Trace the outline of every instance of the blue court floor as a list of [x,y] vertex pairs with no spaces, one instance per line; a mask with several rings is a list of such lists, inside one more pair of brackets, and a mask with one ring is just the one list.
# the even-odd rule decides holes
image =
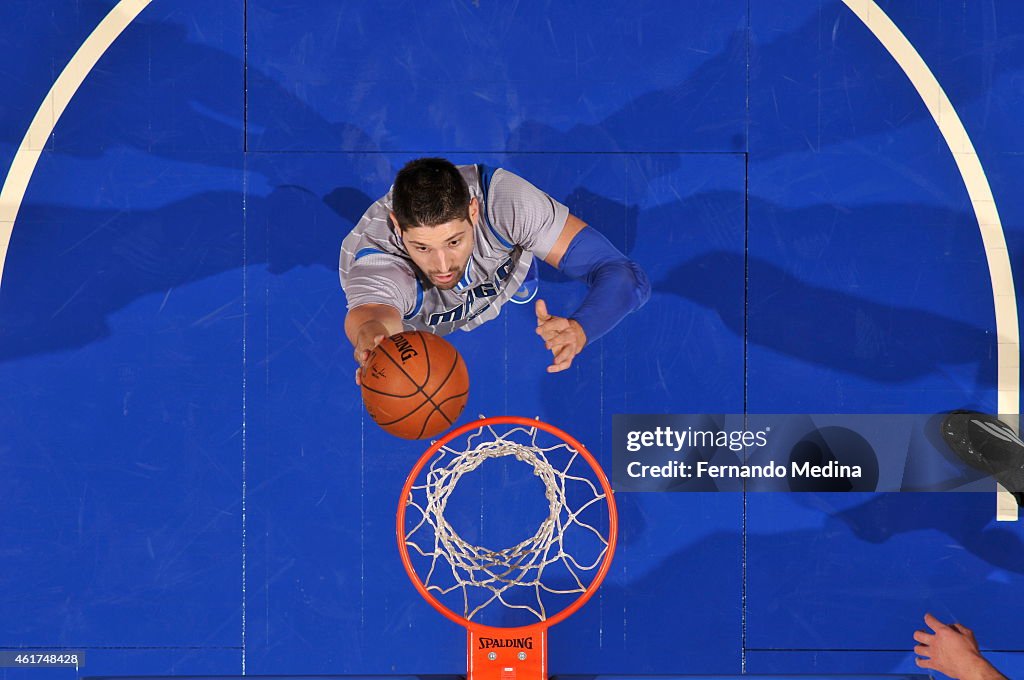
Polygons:
[[[442,4],[275,0],[71,1],[1,3],[0,102],[0,234],[11,234],[0,276],[0,650],[84,650],[82,669],[0,669],[0,680],[125,676],[453,675],[465,672],[465,633],[421,601],[398,561],[393,531],[398,491],[424,444],[394,439],[375,426],[360,403],[337,269],[340,242],[407,160],[428,155],[507,168],[551,194],[645,268],[654,287],[651,302],[577,357],[570,371],[550,376],[531,308],[508,305],[496,321],[449,337],[467,361],[473,386],[463,421],[480,414],[538,416],[573,433],[610,467],[612,415],[628,413],[935,413],[964,408],[992,413],[1019,398],[1020,368],[999,351],[1019,329],[997,328],[1024,289],[1024,131],[1024,4],[939,0],[758,0],[518,3],[460,0]],[[1024,675],[1024,522],[998,522],[992,494],[859,494],[620,493],[620,546],[603,589],[582,611],[550,632],[551,675],[914,674],[913,635],[926,611],[971,626],[988,654],[1009,676]],[[890,19],[933,75],[950,106],[937,116],[874,30]],[[585,287],[543,266],[539,291],[554,314],[568,315],[583,298]],[[963,172],[964,148],[951,149],[940,124],[956,118],[969,137],[982,171]],[[1011,268],[994,284],[991,245],[981,234],[1003,239]],[[142,8],[120,33],[107,24]],[[984,185],[992,195],[980,204],[968,188]],[[871,6],[868,23],[853,10]]]

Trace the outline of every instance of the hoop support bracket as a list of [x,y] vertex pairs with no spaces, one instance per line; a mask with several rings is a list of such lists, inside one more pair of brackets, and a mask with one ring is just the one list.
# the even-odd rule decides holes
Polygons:
[[482,626],[469,626],[467,632],[467,680],[526,680],[547,679],[547,628],[540,626],[516,629],[493,628]]

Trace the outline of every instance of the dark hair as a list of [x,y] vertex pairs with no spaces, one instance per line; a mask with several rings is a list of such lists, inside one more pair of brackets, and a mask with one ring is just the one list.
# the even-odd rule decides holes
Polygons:
[[397,219],[399,228],[403,230],[414,227],[435,226],[459,219],[468,219],[470,198],[467,183],[454,165],[443,158],[421,158],[409,162],[397,173],[392,194],[392,209]]

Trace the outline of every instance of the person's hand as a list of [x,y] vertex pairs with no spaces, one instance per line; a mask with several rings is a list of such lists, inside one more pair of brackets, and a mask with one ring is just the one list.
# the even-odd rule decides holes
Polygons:
[[569,368],[574,357],[581,352],[586,343],[586,336],[580,324],[574,320],[550,315],[543,300],[537,300],[535,308],[537,319],[537,333],[545,341],[545,347],[553,353],[553,363],[546,368],[549,373],[559,372]]
[[361,385],[361,374],[372,350],[376,348],[379,344],[387,336],[384,328],[382,324],[374,322],[368,322],[361,327],[357,335],[354,351],[354,357],[358,365],[355,374],[355,381],[357,385]]
[[956,680],[979,680],[1002,677],[982,656],[972,631],[966,627],[956,623],[948,625],[940,621],[929,613],[924,618],[926,625],[933,630],[934,635],[922,630],[914,631],[914,640],[918,643],[914,648],[914,652],[920,657],[915,660],[919,667],[938,671]]

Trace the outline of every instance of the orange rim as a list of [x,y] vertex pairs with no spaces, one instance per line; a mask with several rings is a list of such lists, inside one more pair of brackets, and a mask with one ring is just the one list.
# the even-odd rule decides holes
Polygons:
[[[610,567],[617,541],[617,511],[611,486],[606,475],[593,455],[575,438],[556,427],[539,420],[516,416],[498,416],[479,419],[455,429],[433,444],[418,460],[409,474],[402,489],[396,517],[396,535],[400,556],[406,572],[419,594],[434,608],[451,621],[474,631],[517,631],[522,633],[545,629],[563,621],[582,607],[595,593],[603,581]],[[451,610],[426,589],[412,565],[405,537],[405,523],[407,500],[420,472],[438,450],[452,440],[464,434],[491,425],[517,425],[538,429],[560,438],[582,456],[592,468],[604,493],[609,515],[608,546],[602,562],[597,572],[582,594],[575,601],[553,616],[537,623],[515,627],[495,627],[476,623]]]

